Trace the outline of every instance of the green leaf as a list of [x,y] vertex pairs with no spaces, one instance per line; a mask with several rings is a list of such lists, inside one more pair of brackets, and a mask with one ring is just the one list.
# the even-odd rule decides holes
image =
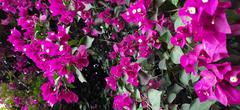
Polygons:
[[138,102],[139,102],[143,101],[141,100],[141,96],[139,91],[140,90],[136,89],[134,94],[135,98]]
[[79,81],[83,83],[84,82],[88,82],[86,80],[79,69],[76,67],[75,66],[76,73],[79,80]]
[[68,43],[69,46],[77,45],[78,43],[78,41],[73,39],[74,40],[69,40]]
[[169,110],[168,107],[169,109],[169,105],[165,105],[164,108],[164,110]]
[[178,105],[174,104],[173,108],[171,109],[174,110],[178,110]]
[[169,89],[169,93],[173,93],[178,94],[183,88],[177,84],[175,84]]
[[178,46],[175,46],[172,50],[170,54],[170,57],[173,63],[176,64],[180,64],[180,58],[183,54],[183,53],[182,49]]
[[67,86],[72,89],[75,88],[77,88],[72,84],[68,84]]
[[190,78],[192,82],[193,83],[197,82],[200,78],[200,76],[199,75],[195,75],[191,74],[190,77]]
[[237,14],[235,10],[226,10],[226,16],[229,23],[233,23],[237,21],[238,21],[240,16]]
[[34,36],[38,39],[43,39],[45,37],[42,36],[40,31],[35,31],[35,32]]
[[200,102],[199,98],[196,98],[191,105],[189,110],[209,110],[209,109],[211,106],[212,105],[217,101],[212,101],[208,100],[204,102]]
[[170,30],[163,28],[161,31],[161,37],[158,39],[162,42],[165,42],[167,44],[168,48],[169,49],[170,49],[174,46],[170,43],[170,40],[172,36],[171,32],[170,31]]
[[168,44],[170,41],[170,39],[172,36],[169,30],[167,29],[163,29],[162,32],[163,30],[162,34],[163,33],[160,38],[160,41],[162,41]]
[[63,0],[64,5],[69,6],[70,4],[71,3],[67,0]]
[[150,70],[148,71],[152,70],[154,65],[148,62],[148,60],[143,60],[141,63],[142,70],[148,70],[146,71]]
[[55,72],[53,77],[55,81],[59,76],[56,72]]
[[161,70],[167,70],[166,61],[166,59],[165,58],[161,60],[158,65]]
[[86,39],[85,44],[87,49],[91,47],[94,40],[94,38],[87,36]]
[[118,92],[119,93],[124,93],[129,91],[125,88],[124,84],[119,83]]
[[167,60],[168,60],[170,55],[169,54],[167,51],[163,53],[163,57]]
[[174,27],[176,31],[179,26],[184,26],[184,25],[180,17],[177,17],[174,23]]
[[119,16],[120,12],[122,12],[124,10],[122,6],[118,6],[114,8],[114,14],[117,16]]
[[189,110],[190,108],[190,104],[182,104],[181,109],[182,110]]
[[[134,87],[130,84],[126,84],[125,87],[128,91],[133,92],[134,92]],[[127,78],[126,77],[126,81],[123,82],[127,82]]]
[[71,26],[68,26],[66,29],[66,33],[69,33]]
[[130,0],[125,0],[125,1],[128,7],[130,4]]
[[178,0],[171,0],[171,3],[175,5],[176,7],[178,3]]
[[136,62],[138,63],[142,63],[142,62],[147,60],[147,58],[141,58],[143,57],[139,58],[138,58]]
[[152,110],[159,110],[160,108],[161,101],[161,97],[162,91],[159,91],[155,89],[150,89],[147,94],[148,94],[149,101],[151,105]]
[[157,8],[161,6],[166,0],[155,0],[155,7]]
[[38,78],[36,81],[35,86],[34,84],[33,88],[34,86],[33,91],[34,96],[38,96],[40,92],[40,87],[42,83],[41,78]]
[[183,88],[177,84],[175,84],[169,89],[168,94],[169,94],[168,97],[168,102],[171,103],[173,102],[177,95]]
[[164,75],[161,79],[161,81],[160,79],[162,89],[167,89],[169,85],[170,86],[171,85],[171,81],[169,77],[169,74],[164,74]]
[[58,78],[54,80],[54,85],[57,86],[60,79],[60,77],[58,77]]
[[136,103],[134,103],[131,110],[136,110]]
[[177,95],[176,93],[173,93],[169,94],[168,98],[168,102],[171,103],[173,102]]
[[79,45],[84,44],[85,44],[86,40],[86,37],[82,37],[79,41]]
[[138,110],[143,110],[142,104],[141,103],[137,109]]
[[60,78],[58,74],[56,73],[55,72],[53,78],[54,76],[54,84],[55,86],[58,85]]
[[[141,74],[139,74],[139,78],[141,86],[142,85],[147,85],[151,77],[152,76],[144,72],[141,72]],[[144,71],[143,69],[142,71]]]
[[189,74],[185,74],[187,73],[183,70],[182,69],[180,73],[179,76],[180,74],[179,78],[180,82],[185,85],[188,85],[190,78],[191,80],[191,75]]
[[158,9],[157,7],[154,13],[151,17],[150,19],[156,21],[158,20]]
[[186,40],[188,44],[191,44],[192,42],[192,38],[191,37],[187,37]]
[[28,108],[28,110],[33,110],[33,109],[32,105],[29,105]]

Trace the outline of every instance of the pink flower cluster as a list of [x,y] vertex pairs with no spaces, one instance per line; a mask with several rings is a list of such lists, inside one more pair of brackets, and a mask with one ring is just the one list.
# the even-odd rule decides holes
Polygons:
[[16,13],[18,8],[21,7],[30,7],[31,5],[31,1],[27,0],[1,0],[0,3],[1,1],[1,5],[0,9],[1,9],[8,13],[14,13],[15,14]]
[[[120,57],[120,61],[118,65],[112,67],[110,72],[110,76],[106,78],[107,86],[111,88],[112,90],[117,91],[118,87],[118,79],[123,78],[125,75],[127,80],[126,82],[136,88],[139,84],[138,77],[138,72],[139,72],[141,68],[139,64],[139,63],[130,61],[133,58],[147,58],[152,52],[153,48],[159,49],[161,46],[160,42],[158,38],[158,32],[152,28],[156,25],[160,26],[159,22],[157,21],[149,20],[147,17],[147,9],[149,6],[151,1],[138,0],[134,3],[131,3],[129,8],[123,13],[122,12],[121,16],[126,22],[131,24],[132,23],[137,26],[139,27],[138,31],[134,32],[134,34],[130,34],[125,36],[122,40],[122,41],[113,45],[113,52],[110,52],[109,56],[111,59],[115,59],[119,56]],[[118,110],[122,110],[124,108],[131,109],[130,104],[132,107],[132,102],[131,100],[128,104],[121,101],[126,100],[130,100],[130,95],[126,95],[129,93],[124,93],[125,95],[117,95],[114,99],[114,108]],[[106,10],[99,14],[99,18],[108,24],[112,24],[112,25],[117,27],[119,32],[120,30],[121,32],[121,23],[117,20],[120,18],[114,18],[112,19],[111,15],[111,11],[110,9],[106,9]]]
[[114,103],[113,108],[117,110],[132,110],[132,107],[133,101],[130,97],[130,94],[126,93],[122,94],[121,94],[114,97]]
[[240,102],[239,95],[240,97],[240,92],[237,88],[237,87],[240,83],[239,78],[240,78],[240,74],[239,73],[240,69],[239,66],[231,66],[231,64],[227,62],[219,64],[208,64],[206,68],[206,69],[201,72],[202,79],[196,83],[194,88],[196,92],[200,99],[200,101],[204,101],[208,99],[217,100],[221,103],[226,106],[232,104],[239,104]]
[[131,3],[130,6],[125,13],[121,14],[121,15],[126,22],[128,23],[132,23],[140,27],[139,28],[139,29],[142,34],[147,34],[149,36],[154,36],[155,30],[153,30],[154,25],[159,25],[158,22],[159,21],[149,20],[147,17],[147,11],[149,6],[151,2],[150,0],[138,0],[134,3]]
[[158,21],[148,20],[150,19],[146,18],[146,5],[147,5],[143,0],[139,0],[134,3],[130,4],[130,6],[127,10],[126,12],[125,12],[121,15],[126,22],[129,23],[133,23],[138,26],[139,26],[139,31],[134,33],[135,34],[125,36],[121,42],[113,45],[114,52],[111,52],[110,54],[110,58],[114,59],[118,53],[120,56],[121,57],[130,57],[135,55],[138,49],[139,53],[137,55],[138,58],[142,57],[146,58],[147,57],[151,54],[153,48],[159,49],[161,46],[160,42],[157,36],[158,36],[158,33],[152,28],[156,25],[160,25],[158,23]]
[[28,62],[27,56],[23,55],[24,54],[20,55],[17,54],[16,57],[16,61],[14,67],[17,71],[23,73],[24,75],[23,80],[28,80],[33,77],[34,77],[33,74],[37,72],[35,71],[39,71],[39,69],[34,65],[29,65],[29,60]]
[[240,91],[235,87],[239,85],[239,77],[240,79],[239,71],[239,67],[231,66],[231,64],[227,62],[223,63],[218,63],[216,62],[222,59],[228,57],[228,52],[226,48],[226,34],[230,34],[231,32],[224,10],[232,5],[230,2],[221,2],[218,0],[187,0],[183,7],[179,11],[179,15],[185,25],[177,29],[177,34],[171,40],[172,44],[184,47],[186,43],[186,38],[192,36],[193,40],[197,45],[187,54],[182,56],[180,60],[182,66],[187,73],[193,72],[192,73],[196,74],[196,67],[202,67],[206,68],[200,73],[201,80],[196,83],[194,88],[201,101],[204,101],[208,99],[217,100],[225,105],[234,104],[240,104],[239,98],[240,94]]
[[78,99],[78,96],[76,94],[69,90],[65,89],[59,90],[62,85],[61,83],[59,84],[55,87],[52,86],[51,82],[46,82],[48,83],[44,83],[41,87],[42,95],[43,95],[43,99],[47,101],[48,105],[49,103],[51,107],[52,106],[56,103],[62,100],[63,99],[68,103],[73,103],[73,102],[77,103]]
[[151,34],[153,35],[143,35],[145,34],[139,35],[138,33],[132,34],[134,35],[129,35],[123,38],[123,40],[119,43],[113,45],[114,52],[111,52],[110,55],[111,58],[115,58],[118,53],[120,56],[121,57],[125,57],[134,56],[138,49],[139,54],[136,56],[139,58],[144,57],[142,58],[147,58],[151,53],[153,48],[159,49],[161,45],[159,40],[155,31],[154,30]]
[[[5,20],[1,20],[1,24],[4,25],[6,25],[10,23],[10,21],[14,20],[13,19],[13,14],[16,14],[18,10],[17,10],[18,8],[20,12],[23,8],[27,9],[31,7],[32,5],[30,0],[0,0],[1,5],[0,8],[2,10],[6,12],[7,14],[8,12],[7,17]],[[24,20],[22,19],[24,18],[20,19],[18,20]],[[28,24],[30,23],[30,19],[28,22],[29,22]],[[26,23],[25,25],[27,25]]]
[[15,96],[17,97],[13,97],[13,101],[14,101],[16,107],[21,107],[21,110],[28,110],[29,109],[29,105],[37,105],[38,103],[38,102],[34,96],[30,96],[29,98],[25,99],[21,97]]
[[[35,35],[35,26],[37,22],[43,22],[47,19],[46,16],[42,16],[30,15],[27,13],[29,8],[35,7],[42,12],[42,15],[45,15],[47,5],[40,0],[33,6],[26,3],[31,3],[31,1],[26,0],[22,3],[26,4],[17,4],[17,3],[21,1],[11,1],[14,3],[9,3],[9,1],[1,1],[2,5],[1,8],[9,7],[10,12],[15,14],[16,10],[10,10],[16,4],[18,10],[19,10],[17,22],[20,27],[21,25],[21,31],[15,28],[11,30],[11,34],[8,38],[8,41],[11,42],[15,50],[15,51],[22,52],[36,64],[36,66],[44,72],[44,76],[49,80],[41,87],[43,99],[46,100],[49,105],[52,106],[56,103],[61,101],[63,99],[68,103],[74,102],[78,102],[78,96],[74,93],[70,91],[67,87],[62,84],[65,83],[73,83],[75,79],[72,71],[68,68],[72,66],[76,66],[77,68],[81,70],[89,64],[87,51],[86,46],[82,45],[81,44],[76,53],[77,54],[72,54],[72,48],[68,45],[68,41],[70,38],[64,25],[58,25],[57,33],[51,31],[47,33],[47,37],[41,39],[37,39]],[[63,4],[62,0],[50,0],[50,6],[49,8],[53,16],[56,16],[60,15],[61,17],[59,21],[61,23],[67,24],[71,23],[76,15],[74,11],[67,10],[68,8]],[[76,9],[83,9],[78,7],[80,4],[84,4],[79,0],[76,5]],[[62,82],[65,78],[67,82]]]
[[[33,61],[39,69],[44,72],[43,76],[49,80],[41,86],[42,96],[45,101],[51,106],[63,100],[68,103],[74,103],[78,102],[78,96],[68,88],[68,84],[75,82],[74,72],[72,67],[76,67],[80,70],[89,65],[87,49],[86,45],[80,45],[76,51],[67,43],[72,39],[68,32],[67,26],[76,21],[82,21],[82,30],[86,36],[92,36],[97,38],[101,33],[112,35],[112,40],[115,41],[117,36],[116,31],[125,37],[119,42],[112,45],[113,51],[109,53],[110,60],[115,60],[119,63],[111,67],[109,76],[105,79],[108,87],[117,93],[114,99],[113,108],[119,110],[127,109],[131,110],[135,100],[129,90],[120,91],[121,86],[128,86],[133,87],[135,91],[139,84],[138,75],[141,69],[140,63],[136,61],[141,58],[148,58],[156,49],[160,49],[161,45],[159,38],[163,24],[169,23],[168,29],[172,31],[172,22],[166,21],[163,14],[158,21],[155,15],[151,21],[148,11],[156,11],[150,7],[153,0],[137,0],[133,3],[130,2],[129,7],[123,12],[119,9],[117,13],[111,7],[117,5],[122,5],[128,6],[125,0],[106,0],[102,1],[92,0],[35,0],[34,4],[32,0],[0,0],[0,9],[7,12],[7,19],[1,21],[1,24],[6,25],[10,23],[12,18],[17,15],[17,21],[18,27],[13,28],[10,35],[8,37],[8,41],[12,43],[14,50],[25,55]],[[201,101],[209,100],[217,100],[224,105],[235,104],[240,104],[240,92],[237,88],[240,83],[240,66],[235,66],[228,62],[219,62],[223,59],[229,57],[226,44],[226,35],[232,33],[225,13],[225,9],[231,6],[231,2],[223,2],[219,0],[186,0],[184,7],[181,8],[178,13],[183,23],[183,26],[178,27],[175,34],[170,40],[171,44],[181,47],[184,50],[191,48],[191,50],[180,58],[180,63],[186,72],[197,75],[199,68],[203,68],[200,73],[201,78],[194,86],[195,91]],[[151,88],[159,89],[160,83],[151,79],[148,84],[147,90]],[[46,25],[50,19],[53,20],[58,20],[55,31]],[[19,71],[26,72],[23,67],[24,60],[22,60],[15,65]],[[103,30],[110,27],[112,32],[100,32],[95,28],[99,26]],[[103,26],[98,25],[99,20],[106,24]],[[43,26],[45,30],[37,30],[38,26]],[[133,31],[123,32],[128,28],[135,30]],[[104,6],[104,8],[98,8],[97,5]],[[194,45],[192,49],[190,42]],[[39,33],[41,38],[37,38]]]
[[126,3],[125,0],[106,0],[104,1],[109,1],[110,3],[114,3],[118,5],[124,5]]
[[138,73],[141,68],[139,64],[137,63],[131,63],[130,58],[126,57],[127,58],[121,58],[120,63],[119,65],[115,66],[112,67],[110,72],[111,74],[111,76],[107,77],[106,80],[108,85],[112,90],[116,91],[116,79],[122,77],[124,76],[122,75],[126,75],[127,77],[127,82],[132,85],[134,86],[138,86]]
[[124,29],[124,23],[120,18],[116,17],[112,17],[111,11],[112,13],[111,9],[108,8],[102,12],[99,13],[98,18],[105,22],[107,24],[111,25],[115,27],[117,31],[120,31]]
[[[71,10],[68,10],[66,6],[64,4],[62,0],[49,0],[50,5],[49,7],[50,11],[54,17],[55,16],[59,15],[61,16],[60,21],[61,22],[65,24],[69,24],[69,23],[73,22],[73,19],[76,14],[76,12]],[[77,3],[76,5],[78,5]]]

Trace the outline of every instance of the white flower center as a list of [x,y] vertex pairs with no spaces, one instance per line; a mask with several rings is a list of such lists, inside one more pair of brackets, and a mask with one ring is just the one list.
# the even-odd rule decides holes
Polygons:
[[52,42],[51,41],[49,38],[46,38],[46,41]]
[[236,76],[232,76],[231,78],[230,76],[230,81],[234,83],[235,83],[239,80],[238,79]]
[[143,24],[140,22],[138,22],[138,26],[141,26]]
[[207,96],[209,96],[209,93],[206,91],[204,91],[203,94]]
[[141,43],[142,43],[142,39],[139,39],[138,42]]
[[42,50],[44,50],[44,45],[41,45]]
[[203,3],[207,3],[209,1],[207,0],[202,0]]
[[132,12],[134,14],[136,14],[137,10],[135,9],[133,9]]
[[63,45],[61,45],[59,49],[59,51],[63,51]]
[[46,49],[46,52],[49,53],[51,51],[48,49]]
[[176,42],[177,45],[179,45],[179,42]]
[[212,20],[211,24],[215,24],[215,22],[216,21]]
[[23,50],[25,53],[27,49],[25,48],[23,48]]
[[190,14],[196,14],[196,8],[194,7],[189,7],[188,10]]
[[138,12],[140,13],[141,12],[141,8],[138,8],[137,11]]
[[152,86],[152,83],[149,83],[149,86]]
[[44,58],[41,60],[44,62],[47,60]]
[[66,73],[65,77],[68,79],[68,75]]
[[131,14],[128,12],[126,12],[126,15],[129,16]]

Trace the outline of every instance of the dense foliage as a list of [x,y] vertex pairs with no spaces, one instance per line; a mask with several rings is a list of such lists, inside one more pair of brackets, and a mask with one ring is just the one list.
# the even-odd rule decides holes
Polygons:
[[120,110],[221,110],[229,109],[234,110],[240,109],[240,67],[239,63],[240,59],[240,23],[240,2],[237,0],[0,0],[0,11],[1,27],[0,58],[0,109],[14,109],[30,110],[47,109],[66,110],[70,109],[91,110],[109,110],[111,109]]

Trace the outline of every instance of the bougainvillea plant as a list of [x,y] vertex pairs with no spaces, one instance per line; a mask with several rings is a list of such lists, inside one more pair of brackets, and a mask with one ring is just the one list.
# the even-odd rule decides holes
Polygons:
[[67,109],[94,110],[211,110],[240,110],[240,38],[240,2],[237,0],[0,0],[0,20],[1,18],[0,31],[1,38],[0,47],[0,109],[11,109],[34,110],[50,109],[63,110]]

